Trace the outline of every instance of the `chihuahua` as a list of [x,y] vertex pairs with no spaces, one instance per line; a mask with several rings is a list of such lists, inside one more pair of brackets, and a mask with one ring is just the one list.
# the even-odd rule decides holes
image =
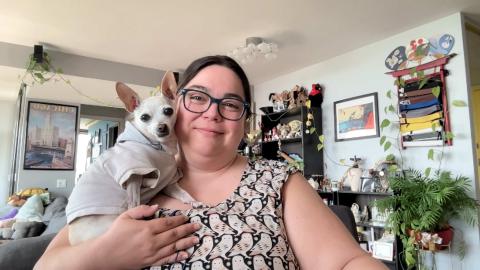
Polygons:
[[116,88],[118,96],[124,104],[126,110],[130,113],[125,124],[125,130],[117,139],[115,146],[107,150],[92,164],[81,178],[73,190],[66,209],[70,243],[74,245],[96,237],[105,232],[119,214],[130,208],[147,203],[161,190],[172,184],[176,183],[181,176],[180,172],[177,168],[174,156],[177,152],[177,140],[173,131],[176,118],[175,104],[177,85],[172,72],[167,72],[162,80],[161,89],[156,95],[149,97],[142,101],[133,89],[122,83],[118,82]]

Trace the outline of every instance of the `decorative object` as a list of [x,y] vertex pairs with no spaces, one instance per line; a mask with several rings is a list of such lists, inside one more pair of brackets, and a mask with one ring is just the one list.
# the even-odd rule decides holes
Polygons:
[[248,37],[244,46],[241,46],[227,53],[227,55],[239,61],[243,64],[248,64],[253,63],[256,59],[261,58],[268,60],[273,60],[277,58],[278,49],[278,45],[274,43],[268,43],[263,39],[259,37]]
[[318,83],[314,83],[316,84],[312,84],[312,88],[308,96],[308,98],[311,102],[311,106],[314,107],[321,107],[321,105],[323,101],[323,90],[322,86]]
[[334,108],[335,140],[336,142],[355,139],[378,137],[379,136],[378,113],[378,98],[376,92],[334,102]]
[[112,107],[116,107],[106,103],[101,100],[91,96],[85,94],[79,89],[74,86],[71,81],[63,76],[63,69],[53,66],[53,61],[48,53],[44,50],[43,45],[34,45],[34,51],[31,55],[30,53],[26,68],[24,75],[19,76],[21,80],[25,85],[32,86],[38,83],[41,85],[47,82],[51,81],[55,82],[62,81],[68,85],[70,89],[77,93],[77,94],[103,106]]
[[24,162],[24,169],[37,170],[73,170],[74,168],[76,137],[77,131],[78,106],[65,105],[32,101],[28,101],[26,138]]
[[[402,241],[404,249],[404,259],[409,269],[417,264],[419,258],[418,247],[424,246],[421,242],[421,233],[426,232],[432,234],[450,228],[449,221],[453,218],[459,218],[471,225],[476,226],[478,222],[477,212],[480,208],[479,202],[468,196],[470,188],[470,181],[467,177],[459,176],[453,176],[451,172],[445,171],[437,172],[433,178],[422,175],[420,172],[410,169],[397,176],[389,178],[390,186],[395,195],[376,201],[378,207],[379,213],[383,213],[391,211],[387,220],[388,224],[392,229],[394,234],[398,235]],[[449,246],[449,242],[442,241],[441,244],[436,244],[433,251],[444,248]],[[464,254],[465,248],[456,251],[461,254]],[[463,243],[462,239],[458,242]]]
[[438,59],[447,56],[453,48],[456,39],[451,34],[444,34],[440,36],[435,36],[428,39],[424,38],[419,38],[411,40],[407,47],[405,46],[399,46],[390,53],[385,60],[385,66],[392,71],[413,67],[420,64]]
[[348,187],[354,192],[359,192],[361,189],[362,182],[361,178],[363,171],[359,166],[359,162],[361,159],[354,156],[354,157],[349,159],[353,162],[353,163],[351,167],[347,169],[347,170],[342,177],[341,181],[343,185],[343,187]]

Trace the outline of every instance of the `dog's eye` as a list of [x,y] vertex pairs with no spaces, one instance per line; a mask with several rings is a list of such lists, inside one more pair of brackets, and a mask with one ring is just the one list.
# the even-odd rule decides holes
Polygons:
[[151,119],[150,115],[146,114],[142,114],[140,117],[140,119],[144,122],[146,122],[150,120]]
[[165,108],[164,107],[163,112],[166,116],[171,116],[173,113],[173,109],[171,108]]

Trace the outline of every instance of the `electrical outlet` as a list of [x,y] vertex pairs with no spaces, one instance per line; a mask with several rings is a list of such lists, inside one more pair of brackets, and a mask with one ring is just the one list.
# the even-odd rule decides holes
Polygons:
[[57,179],[57,188],[66,188],[66,179]]

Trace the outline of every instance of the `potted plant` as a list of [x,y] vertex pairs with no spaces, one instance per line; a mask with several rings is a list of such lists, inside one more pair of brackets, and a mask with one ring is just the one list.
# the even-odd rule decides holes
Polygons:
[[453,228],[449,225],[449,221],[454,218],[459,218],[471,225],[478,224],[477,213],[480,205],[477,201],[467,195],[470,188],[470,181],[467,177],[459,176],[452,176],[451,172],[445,171],[438,171],[433,177],[429,177],[416,170],[410,169],[389,178],[389,184],[395,195],[377,201],[376,205],[380,212],[390,212],[387,222],[393,233],[401,239],[403,246],[404,259],[409,269],[419,264],[419,249],[437,250],[449,245],[453,235]]

